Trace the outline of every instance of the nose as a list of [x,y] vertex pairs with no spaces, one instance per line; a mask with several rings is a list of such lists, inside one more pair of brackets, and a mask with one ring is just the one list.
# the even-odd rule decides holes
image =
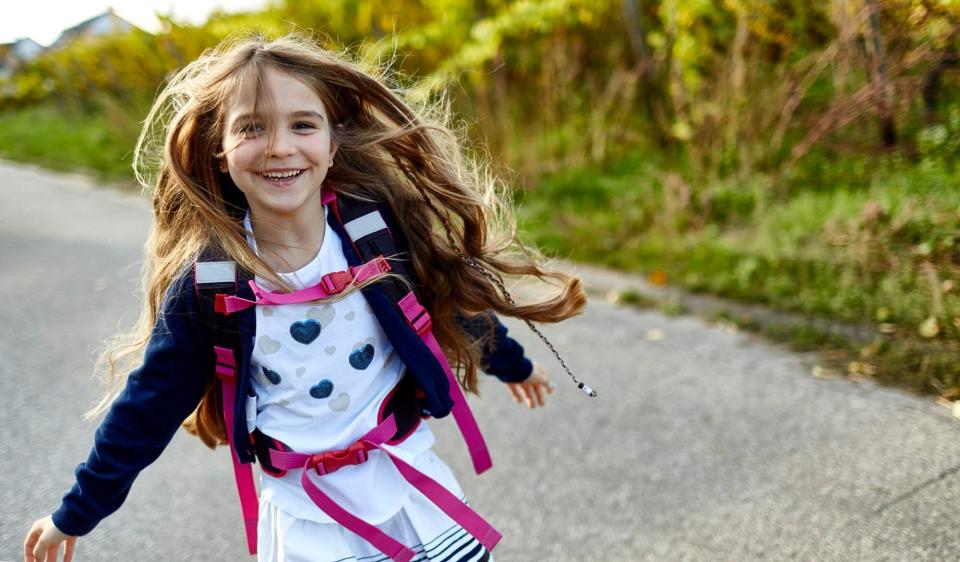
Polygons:
[[269,149],[269,156],[271,157],[280,158],[292,155],[295,151],[295,145],[288,132],[283,131],[279,131],[272,137]]

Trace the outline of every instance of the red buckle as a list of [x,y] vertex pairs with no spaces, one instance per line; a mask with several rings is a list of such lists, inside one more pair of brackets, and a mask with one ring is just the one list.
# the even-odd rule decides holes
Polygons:
[[375,263],[377,268],[380,273],[386,273],[391,271],[391,267],[387,259],[382,255],[380,255],[370,261]]
[[226,301],[225,301],[227,294],[218,293],[215,295],[214,306],[214,312],[226,315],[227,313]]
[[311,467],[315,469],[318,475],[328,474],[336,471],[346,466],[361,464],[367,460],[367,450],[364,444],[358,441],[352,444],[345,449],[325,452],[311,455],[308,464],[308,468]]
[[349,271],[339,271],[325,274],[321,280],[321,285],[328,294],[338,294],[343,291],[343,289],[353,281],[353,277]]

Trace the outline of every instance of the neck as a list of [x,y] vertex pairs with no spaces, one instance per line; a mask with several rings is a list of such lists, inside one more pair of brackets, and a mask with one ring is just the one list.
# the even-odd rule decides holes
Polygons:
[[250,217],[260,258],[273,270],[279,272],[290,272],[302,268],[316,256],[322,245],[325,229],[325,214],[320,198],[316,198],[293,213],[287,214],[270,213],[263,210],[251,208]]

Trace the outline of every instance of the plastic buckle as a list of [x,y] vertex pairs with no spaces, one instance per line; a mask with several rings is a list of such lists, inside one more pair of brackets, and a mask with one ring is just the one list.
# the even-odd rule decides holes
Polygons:
[[231,349],[215,346],[214,351],[216,356],[215,373],[220,380],[225,383],[232,383],[236,381],[237,373],[235,358]]
[[314,468],[318,475],[328,474],[336,471],[346,466],[361,464],[367,460],[367,452],[366,448],[362,442],[355,442],[345,449],[325,452],[311,455],[308,464]]
[[214,309],[215,313],[226,315],[227,314],[226,299],[227,295],[222,293],[216,293],[214,300]]
[[421,308],[420,313],[409,323],[419,336],[422,336],[432,329],[432,320],[425,308]]
[[343,289],[353,281],[353,276],[348,271],[340,271],[336,272],[332,272],[325,275],[321,278],[321,285],[328,294],[338,294],[343,291]]
[[391,271],[391,267],[387,259],[382,255],[380,255],[372,260],[375,263],[379,273],[386,273]]
[[392,270],[388,260],[382,255],[377,256],[359,266],[352,266],[348,269],[354,277],[364,279],[381,274],[387,273]]

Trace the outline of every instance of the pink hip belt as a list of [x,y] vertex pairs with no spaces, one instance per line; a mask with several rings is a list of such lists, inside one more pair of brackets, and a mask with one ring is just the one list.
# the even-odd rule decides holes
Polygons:
[[312,454],[284,451],[271,447],[269,451],[270,463],[279,470],[302,468],[301,484],[312,501],[325,513],[342,526],[366,540],[395,562],[410,562],[415,552],[376,527],[348,512],[317,487],[308,477],[307,472],[312,469],[319,475],[329,474],[346,466],[367,462],[369,450],[379,449],[387,456],[405,479],[455,522],[473,536],[488,550],[492,550],[502,535],[473,510],[443,486],[381,446],[396,433],[396,423],[392,414],[369,432],[345,449]]

